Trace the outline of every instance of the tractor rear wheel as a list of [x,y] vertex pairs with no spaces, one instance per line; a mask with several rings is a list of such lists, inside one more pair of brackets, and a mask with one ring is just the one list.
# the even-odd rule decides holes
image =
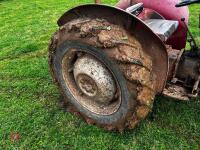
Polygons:
[[54,80],[57,84],[64,97],[63,102],[65,108],[69,111],[82,117],[90,124],[95,124],[108,130],[117,130],[121,131],[126,127],[133,128],[143,119],[144,119],[151,110],[155,94],[155,76],[152,72],[152,62],[151,57],[144,53],[141,45],[133,35],[128,34],[126,30],[119,26],[110,23],[103,19],[97,19],[84,18],[74,20],[65,24],[53,35],[49,48],[49,65]]

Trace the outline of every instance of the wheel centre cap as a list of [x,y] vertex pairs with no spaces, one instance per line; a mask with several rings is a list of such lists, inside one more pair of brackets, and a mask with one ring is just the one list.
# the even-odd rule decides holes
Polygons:
[[107,68],[99,61],[92,56],[88,55],[85,55],[78,58],[75,63],[74,66],[73,73],[74,71],[74,76],[76,83],[82,92],[87,96],[98,102],[105,103],[107,103],[111,101],[115,95],[116,89],[115,83],[111,74]]

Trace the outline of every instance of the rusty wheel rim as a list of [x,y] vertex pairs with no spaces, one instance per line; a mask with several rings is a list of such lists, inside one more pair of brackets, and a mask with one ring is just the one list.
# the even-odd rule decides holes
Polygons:
[[119,109],[121,102],[120,89],[118,83],[115,78],[112,72],[102,61],[92,54],[80,49],[75,49],[73,48],[66,52],[62,59],[62,74],[66,85],[73,96],[80,105],[85,108],[94,113],[101,115],[110,115],[114,113]]

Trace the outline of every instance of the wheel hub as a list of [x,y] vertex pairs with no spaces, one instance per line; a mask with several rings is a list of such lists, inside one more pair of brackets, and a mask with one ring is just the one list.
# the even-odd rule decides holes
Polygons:
[[77,59],[74,65],[74,69],[73,70],[76,83],[80,89],[82,93],[97,102],[104,103],[109,103],[113,98],[115,94],[116,90],[116,88],[115,83],[111,74],[105,67],[103,64],[96,59],[90,55],[84,55]]
[[80,88],[84,94],[90,97],[94,97],[97,93],[97,87],[95,81],[91,78],[85,74],[81,74],[77,76],[77,82]]

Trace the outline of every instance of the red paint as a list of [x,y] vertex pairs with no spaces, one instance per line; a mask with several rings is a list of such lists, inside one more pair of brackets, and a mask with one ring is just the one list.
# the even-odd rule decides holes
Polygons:
[[[186,24],[188,24],[189,14],[189,12],[188,7],[184,7],[176,8],[175,5],[176,4],[180,2],[180,0],[132,0],[132,4],[140,2],[143,2],[145,8],[149,8],[157,12],[162,15],[165,19],[170,20],[175,20],[179,21],[179,26],[177,30],[167,42],[167,44],[172,45],[172,47],[176,49],[180,49],[185,48],[187,35],[187,29],[184,24],[181,20],[182,17],[186,18],[185,19]],[[131,0],[121,0],[116,6],[122,9],[126,9],[131,4]]]
[[10,136],[10,138],[12,142],[15,142],[19,141],[21,137],[19,133],[11,133]]

